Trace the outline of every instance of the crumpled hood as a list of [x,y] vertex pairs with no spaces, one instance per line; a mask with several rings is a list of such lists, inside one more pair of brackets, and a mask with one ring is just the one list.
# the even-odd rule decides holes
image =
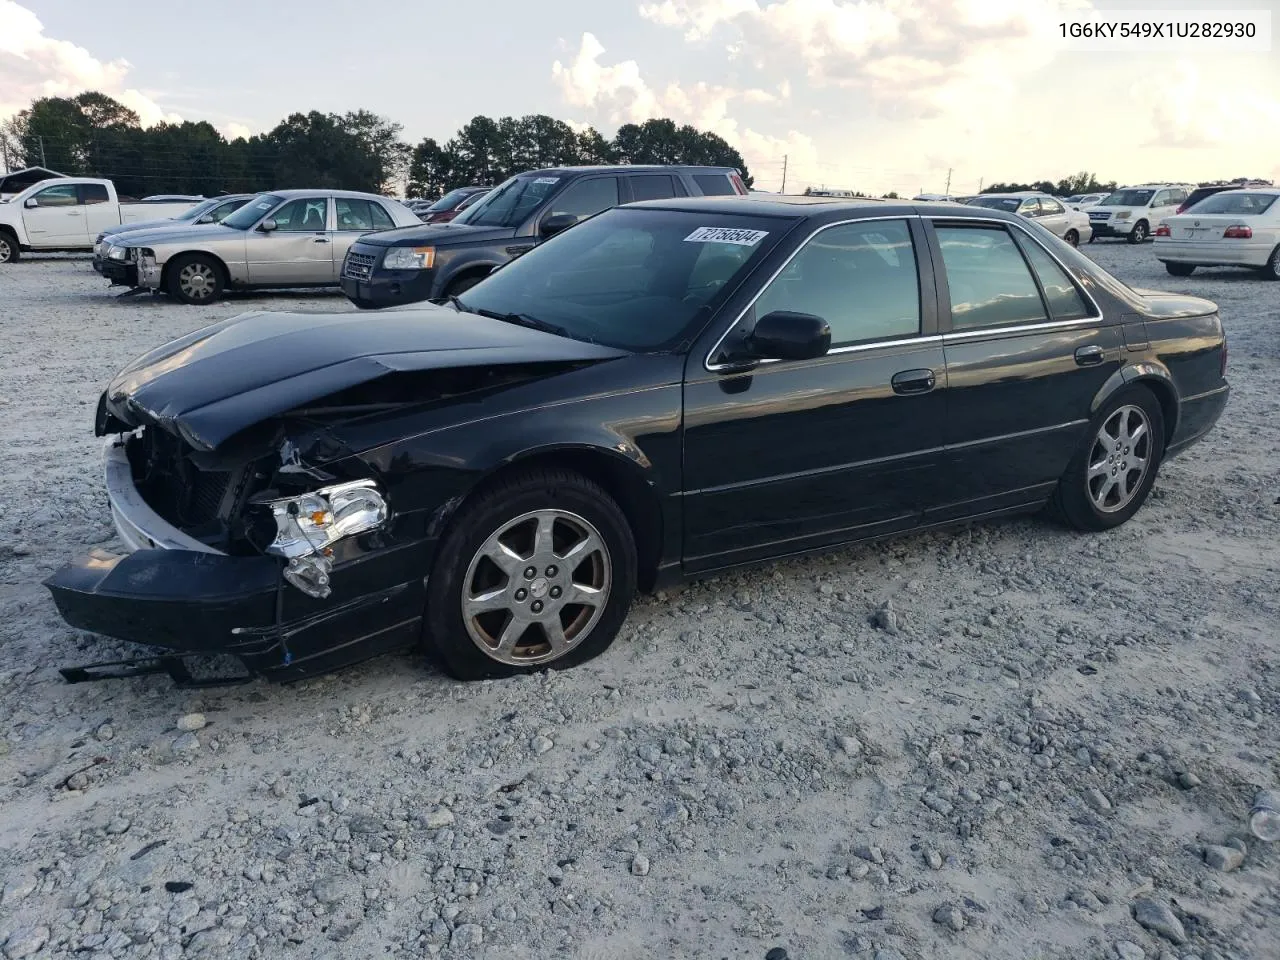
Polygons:
[[107,411],[131,426],[149,421],[180,435],[199,449],[211,450],[241,430],[312,401],[392,373],[503,364],[603,360],[626,355],[625,351],[566,338],[435,305],[413,305],[376,312],[324,314],[253,312],[234,317],[196,331],[137,358],[116,376],[105,391],[97,432],[108,433],[101,414]]
[[130,247],[161,247],[171,244],[183,244],[213,240],[223,241],[236,238],[243,238],[246,232],[218,224],[203,224],[197,225],[184,222],[166,226],[159,225],[136,230],[130,229],[124,243],[115,240],[117,245],[126,245]]
[[417,225],[397,229],[381,231],[360,237],[359,244],[374,246],[411,246],[435,244],[470,243],[512,238],[515,234],[514,228],[505,227],[473,226],[451,222]]

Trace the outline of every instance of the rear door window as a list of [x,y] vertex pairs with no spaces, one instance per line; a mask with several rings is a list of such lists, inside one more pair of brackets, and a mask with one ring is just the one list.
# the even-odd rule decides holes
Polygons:
[[1043,322],[1048,319],[1039,291],[1026,262],[1008,232],[1002,228],[958,226],[935,226],[945,268],[950,297],[953,330],[963,330],[1012,324]]
[[642,176],[631,176],[629,179],[634,201],[671,198],[677,195],[673,180],[670,175],[644,175]]
[[1040,245],[1024,236],[1019,236],[1019,243],[1031,264],[1041,285],[1053,320],[1060,321],[1084,319],[1092,313],[1081,294],[1066,272]]
[[1039,201],[1042,214],[1047,215],[1055,215],[1064,213],[1065,209],[1060,202],[1055,199],[1041,197]]
[[694,174],[693,179],[703,195],[711,196],[724,195],[734,195],[736,191],[728,175],[724,174]]
[[336,226],[337,231],[355,232],[359,231],[368,232],[374,229],[369,200],[338,197],[335,200]]
[[86,205],[95,205],[109,202],[109,195],[106,186],[102,184],[82,184],[80,187],[80,202]]

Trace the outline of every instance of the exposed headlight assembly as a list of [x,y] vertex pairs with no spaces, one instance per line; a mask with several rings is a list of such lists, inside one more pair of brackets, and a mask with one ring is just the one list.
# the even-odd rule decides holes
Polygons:
[[373,480],[360,480],[321,488],[313,492],[267,502],[276,526],[275,538],[265,552],[287,559],[284,577],[304,593],[317,598],[329,597],[331,590],[329,580],[332,567],[332,545],[342,539],[382,527],[388,519],[389,510],[385,499]]
[[109,246],[107,253],[107,257],[112,260],[122,261],[126,259],[126,253],[127,251],[125,247],[113,244]]
[[433,268],[435,251],[433,247],[392,247],[386,254],[383,261],[383,268],[388,269],[411,269],[424,270]]

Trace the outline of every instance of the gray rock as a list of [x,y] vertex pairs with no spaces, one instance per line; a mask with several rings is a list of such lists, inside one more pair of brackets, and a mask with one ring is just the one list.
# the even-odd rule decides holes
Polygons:
[[935,794],[930,793],[924,795],[922,799],[925,806],[943,816],[948,816],[953,812],[954,806],[951,802]]
[[186,732],[194,732],[203,729],[207,724],[204,714],[196,712],[187,714],[180,717],[177,722],[177,729]]
[[474,949],[482,945],[484,937],[483,928],[477,924],[468,923],[457,926],[450,937],[450,948],[454,950],[467,950]]
[[677,756],[684,755],[689,753],[691,749],[691,745],[685,740],[677,736],[673,736],[666,739],[663,749],[666,754]]
[[8,906],[21,901],[35,891],[37,884],[34,877],[29,875],[14,878],[6,883],[0,896],[0,905]]
[[1112,805],[1110,801],[1100,789],[1096,788],[1091,788],[1085,792],[1084,797],[1086,803],[1098,813],[1104,813],[1112,810]]
[[190,755],[200,751],[200,741],[194,732],[187,732],[174,739],[172,746],[172,750],[175,754],[182,755]]
[[131,823],[128,819],[122,818],[116,818],[109,822],[105,828],[105,832],[110,835],[121,835],[125,833],[130,829]]
[[636,876],[647,876],[650,870],[650,860],[643,854],[636,853],[631,862],[630,869],[631,873]]
[[95,730],[95,738],[101,742],[107,742],[113,739],[114,735],[114,730],[111,724],[107,723],[103,723]]
[[530,746],[536,754],[544,754],[551,750],[554,746],[554,742],[550,739],[544,736],[539,735],[534,737],[531,741]]
[[935,850],[926,850],[923,855],[924,862],[933,870],[940,870],[943,865],[943,859],[940,853]]
[[1049,903],[1044,897],[1037,895],[1025,895],[1021,898],[1021,902],[1025,908],[1033,912],[1044,914],[1049,913],[1051,908]]
[[884,857],[882,851],[878,846],[866,845],[859,845],[854,847],[853,851],[854,855],[865,861],[877,864],[884,864]]
[[1119,960],[1145,960],[1145,950],[1139,945],[1129,941],[1118,941],[1112,946]]
[[891,635],[897,635],[900,629],[898,615],[893,605],[892,600],[888,600],[876,611],[872,618],[873,625]]
[[1181,787],[1188,790],[1199,786],[1202,782],[1197,775],[1189,771],[1184,771],[1178,775],[1178,782]]
[[936,909],[932,916],[934,922],[951,930],[958,933],[967,926],[967,919],[961,910],[953,904],[944,904]]
[[1074,890],[1068,893],[1067,899],[1082,908],[1092,913],[1096,913],[1100,912],[1104,909],[1104,905],[1100,899],[1093,893],[1087,890]]
[[456,818],[452,810],[446,807],[437,807],[430,811],[424,819],[424,823],[427,829],[441,829],[453,824]]
[[1137,923],[1152,932],[1178,945],[1185,943],[1187,938],[1183,926],[1168,905],[1146,898],[1140,898],[1132,904],[1132,915]]
[[843,735],[836,738],[837,745],[841,751],[850,756],[858,755],[863,750],[863,745],[859,739],[852,736]]
[[24,927],[13,932],[4,943],[4,955],[9,960],[19,960],[36,955],[45,945],[48,941],[50,934],[49,927]]
[[1246,855],[1234,846],[1211,845],[1204,849],[1204,859],[1206,864],[1215,869],[1225,872],[1229,872],[1238,868],[1244,861]]
[[344,899],[346,891],[346,884],[343,877],[331,875],[316,880],[312,886],[312,893],[318,902],[327,905],[331,905]]

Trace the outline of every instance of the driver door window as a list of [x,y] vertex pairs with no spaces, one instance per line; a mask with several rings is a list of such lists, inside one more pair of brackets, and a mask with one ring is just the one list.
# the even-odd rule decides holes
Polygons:
[[570,214],[582,219],[618,205],[619,200],[618,183],[616,176],[579,180],[571,185],[548,205],[547,215]]
[[754,306],[756,319],[774,311],[790,311],[820,316],[830,324],[832,348],[891,339],[909,338],[919,334],[921,326],[920,290],[916,256],[906,220],[884,220],[831,227],[813,236],[764,291]]
[[327,200],[323,198],[300,198],[287,203],[276,211],[271,217],[276,223],[276,232],[285,233],[295,233],[299,232],[324,233],[327,225]]
[[36,194],[33,198],[38,208],[49,207],[67,207],[79,205],[78,189],[76,185],[57,185],[45,189]]

